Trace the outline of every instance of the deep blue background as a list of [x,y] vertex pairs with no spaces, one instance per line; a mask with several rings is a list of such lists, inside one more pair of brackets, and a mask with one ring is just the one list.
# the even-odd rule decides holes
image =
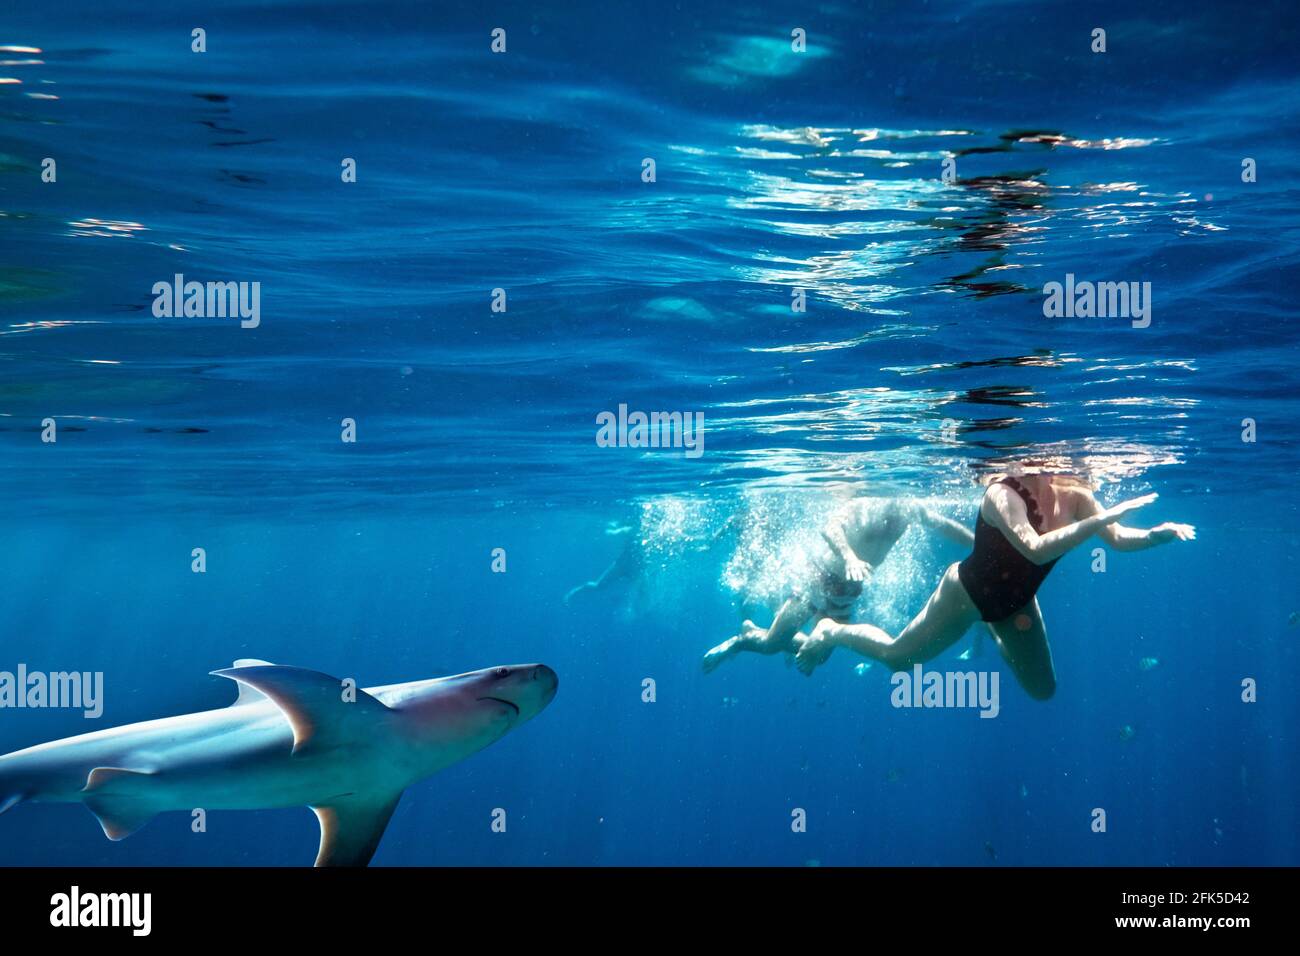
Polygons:
[[[1126,3],[574,4],[108,4],[33,4],[6,10],[0,44],[40,47],[41,54],[2,53],[0,95],[0,489],[9,505],[0,560],[0,668],[104,670],[109,725],[224,705],[232,689],[206,672],[250,655],[379,684],[536,659],[560,672],[560,693],[548,712],[485,752],[408,791],[376,864],[1297,864],[1297,580],[1296,211],[1297,92],[1295,4]],[[1200,540],[1139,555],[1113,555],[1103,576],[1080,553],[1063,560],[1041,593],[1061,686],[1054,701],[1034,704],[1004,676],[1001,716],[892,710],[885,675],[838,656],[810,681],[775,659],[741,659],[706,678],[698,656],[735,629],[747,591],[777,588],[774,570],[744,581],[744,537],[698,555],[690,547],[759,490],[784,504],[766,511],[781,533],[815,525],[833,484],[930,495],[969,521],[976,494],[969,463],[1033,453],[1067,455],[1105,480],[1103,499],[1160,491],[1144,519],[1195,522]],[[306,864],[317,846],[308,810],[212,814],[205,836],[171,813],[115,846],[80,807],[22,805],[0,819],[0,864]],[[703,459],[596,448],[593,416],[616,405],[707,413]],[[151,286],[180,270],[189,278],[262,281],[262,328],[151,317]],[[1064,276],[1154,283],[1154,324],[1144,331],[1117,320],[1044,320],[1040,287]],[[652,522],[651,562],[638,588],[561,605],[563,592],[604,569],[619,547],[602,529],[637,503],[690,520]],[[958,552],[911,537],[866,613],[897,627]],[[0,753],[88,730],[78,713],[0,710]],[[794,60],[786,41],[794,25],[809,30],[809,54]],[[493,26],[508,28],[509,54],[487,51]],[[359,444],[337,441],[342,417],[359,420]],[[494,287],[510,290],[506,317],[487,310]],[[358,183],[339,183],[341,157],[358,158]],[[1239,702],[1242,677],[1260,681],[1259,703]],[[189,52],[191,27],[207,28],[209,53]],[[60,420],[59,443],[39,443],[44,417]],[[1108,29],[1108,53],[1088,52],[1092,27]],[[59,159],[58,184],[39,182],[44,156]],[[491,548],[507,548],[509,572],[490,574]],[[208,574],[189,573],[194,546],[208,549]],[[808,289],[808,313],[790,313],[790,289]],[[959,184],[939,181],[943,157],[956,156]],[[790,833],[791,808],[808,809],[808,833]],[[1109,833],[1090,832],[1090,810],[1107,808]],[[496,806],[510,812],[507,835],[488,828]],[[657,158],[658,183],[639,181],[644,156]],[[1259,161],[1259,182],[1240,182],[1245,156]],[[1259,421],[1258,443],[1239,440],[1244,417]],[[1057,131],[1055,145],[1024,140],[1026,131]],[[658,702],[641,702],[643,678],[657,680]]]

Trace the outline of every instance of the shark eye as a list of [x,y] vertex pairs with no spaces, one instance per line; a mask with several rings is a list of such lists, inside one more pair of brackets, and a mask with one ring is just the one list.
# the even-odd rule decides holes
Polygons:
[[509,675],[509,668],[505,667],[500,667],[494,670],[494,676],[498,678],[503,678]]

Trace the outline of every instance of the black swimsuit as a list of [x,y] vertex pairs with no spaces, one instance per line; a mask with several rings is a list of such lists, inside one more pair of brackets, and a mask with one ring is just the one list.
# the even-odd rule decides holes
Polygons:
[[[1057,560],[1038,565],[1026,558],[1012,545],[1003,532],[987,523],[981,513],[977,519],[972,554],[958,564],[958,577],[985,622],[994,622],[1006,619],[1029,604]],[[1030,523],[1036,532],[1042,533],[1043,517],[1034,498],[1024,486],[1013,477],[1001,480],[1024,500]]]

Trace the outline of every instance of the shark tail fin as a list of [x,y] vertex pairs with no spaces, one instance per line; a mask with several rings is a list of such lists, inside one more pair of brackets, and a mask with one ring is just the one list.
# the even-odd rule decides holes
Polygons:
[[144,826],[156,813],[143,798],[141,784],[147,783],[153,772],[109,767],[97,767],[92,770],[83,789],[85,805],[97,818],[107,838],[115,842],[126,838]]

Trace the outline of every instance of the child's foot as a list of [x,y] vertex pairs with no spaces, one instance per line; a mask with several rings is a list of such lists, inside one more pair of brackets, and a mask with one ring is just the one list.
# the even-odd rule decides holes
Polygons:
[[838,625],[829,618],[823,618],[817,624],[810,635],[801,638],[798,634],[795,639],[798,645],[795,656],[796,665],[806,676],[810,676],[814,670],[828,659],[834,648],[832,640],[833,631]]

